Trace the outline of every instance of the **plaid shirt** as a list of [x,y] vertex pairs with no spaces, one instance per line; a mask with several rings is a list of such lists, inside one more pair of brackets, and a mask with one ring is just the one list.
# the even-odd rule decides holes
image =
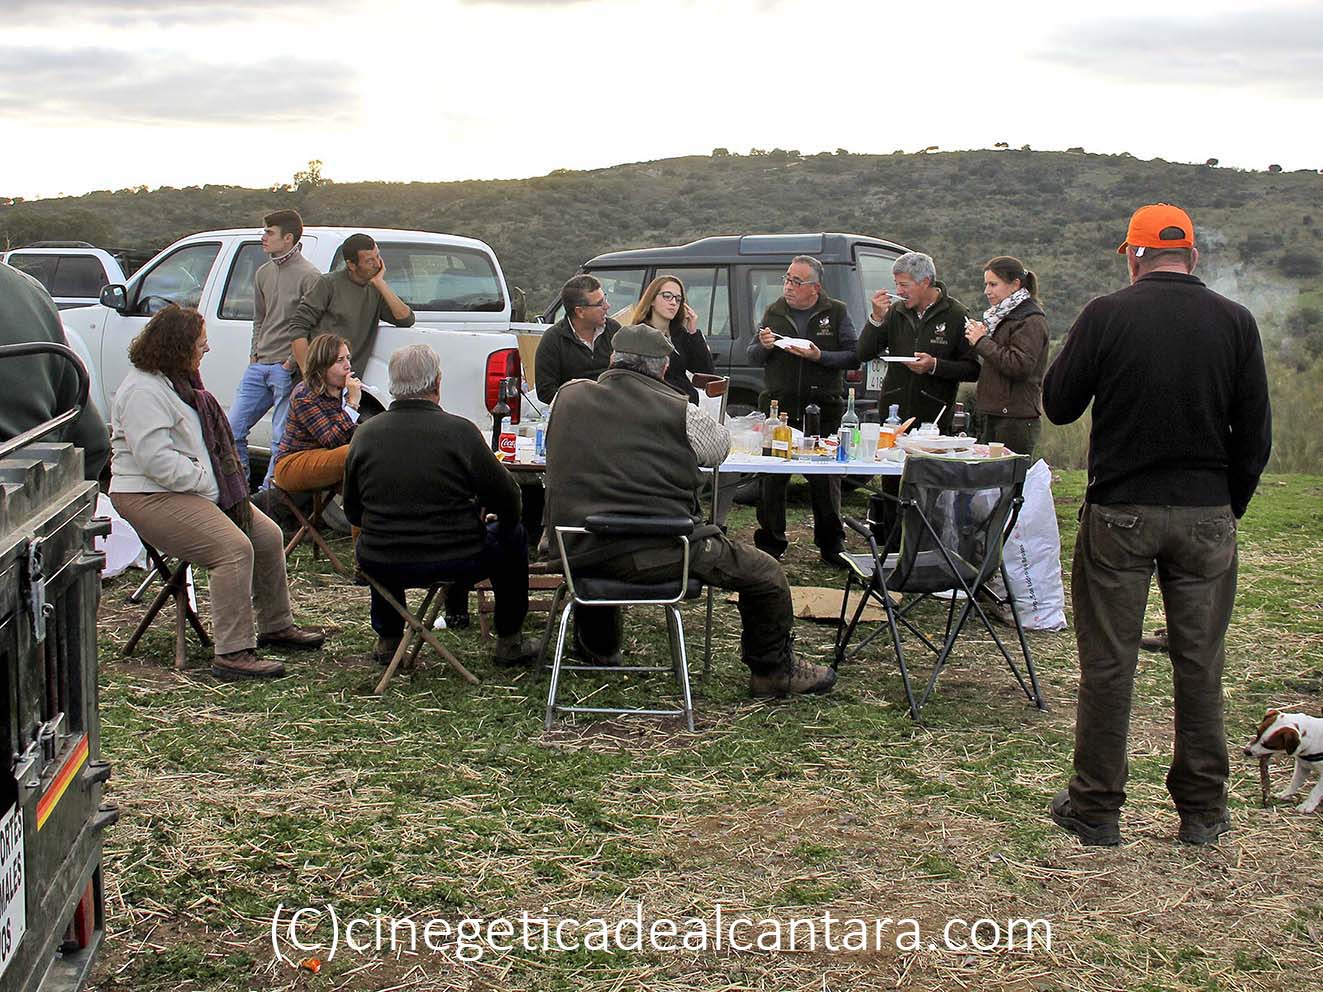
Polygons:
[[333,449],[349,443],[356,424],[344,407],[341,397],[329,396],[323,392],[316,395],[311,394],[305,382],[300,382],[292,392],[287,422],[277,450],[276,461],[290,454],[309,449]]

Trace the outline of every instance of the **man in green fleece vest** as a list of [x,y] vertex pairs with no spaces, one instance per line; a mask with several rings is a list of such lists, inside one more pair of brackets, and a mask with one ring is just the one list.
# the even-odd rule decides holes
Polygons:
[[[589,515],[607,513],[636,516],[690,517],[696,523],[690,539],[690,575],[717,587],[738,591],[742,628],[742,658],[750,670],[750,691],[758,697],[828,691],[835,682],[835,670],[797,658],[793,648],[793,608],[787,577],[774,559],[750,546],[729,540],[715,525],[704,523],[698,503],[699,466],[718,467],[730,451],[729,431],[663,381],[672,347],[666,334],[643,324],[621,328],[614,336],[610,368],[593,381],[581,378],[564,383],[557,392],[547,432],[547,485],[549,520],[552,526],[579,526]],[[646,583],[674,581],[681,567],[681,549],[673,542],[640,537],[601,544],[589,538],[565,545],[573,567],[589,574]],[[577,652],[595,664],[620,664],[618,610],[613,607],[575,609]]]

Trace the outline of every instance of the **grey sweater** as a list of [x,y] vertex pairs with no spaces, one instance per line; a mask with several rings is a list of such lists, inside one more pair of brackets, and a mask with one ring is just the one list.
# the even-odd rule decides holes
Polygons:
[[291,322],[291,328],[295,335],[311,339],[322,333],[334,333],[344,338],[349,344],[355,372],[362,373],[375,340],[379,322],[385,321],[400,327],[411,327],[416,319],[412,311],[403,319],[395,319],[376,287],[370,284],[358,285],[350,279],[347,269],[340,269],[320,277],[304,295]]
[[291,358],[291,342],[301,336],[295,329],[293,319],[303,296],[316,284],[322,273],[298,252],[281,266],[270,260],[257,269],[254,279],[254,319],[250,358],[254,363],[269,364],[283,362]]

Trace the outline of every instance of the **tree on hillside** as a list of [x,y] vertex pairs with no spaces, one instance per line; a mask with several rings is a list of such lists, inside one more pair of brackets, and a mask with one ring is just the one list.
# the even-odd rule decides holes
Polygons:
[[717,147],[712,150],[711,155],[713,157],[729,157],[730,153],[728,149],[724,147]]
[[1211,167],[1216,167],[1219,163],[1219,159],[1215,158],[1210,158],[1206,160],[1205,165]]
[[1273,163],[1275,164],[1270,164],[1267,171],[1274,174],[1283,172],[1282,165]]
[[309,161],[306,169],[295,172],[292,180],[294,188],[301,193],[327,185],[331,181],[322,175],[323,160],[315,159]]

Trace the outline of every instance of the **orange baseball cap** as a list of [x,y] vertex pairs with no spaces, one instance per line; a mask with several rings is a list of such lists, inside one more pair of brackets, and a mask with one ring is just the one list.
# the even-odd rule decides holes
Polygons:
[[1117,254],[1124,254],[1128,246],[1138,248],[1137,254],[1142,255],[1145,248],[1162,249],[1194,248],[1194,231],[1192,222],[1186,212],[1176,206],[1164,203],[1145,205],[1134,212],[1130,221],[1126,239],[1117,249]]

